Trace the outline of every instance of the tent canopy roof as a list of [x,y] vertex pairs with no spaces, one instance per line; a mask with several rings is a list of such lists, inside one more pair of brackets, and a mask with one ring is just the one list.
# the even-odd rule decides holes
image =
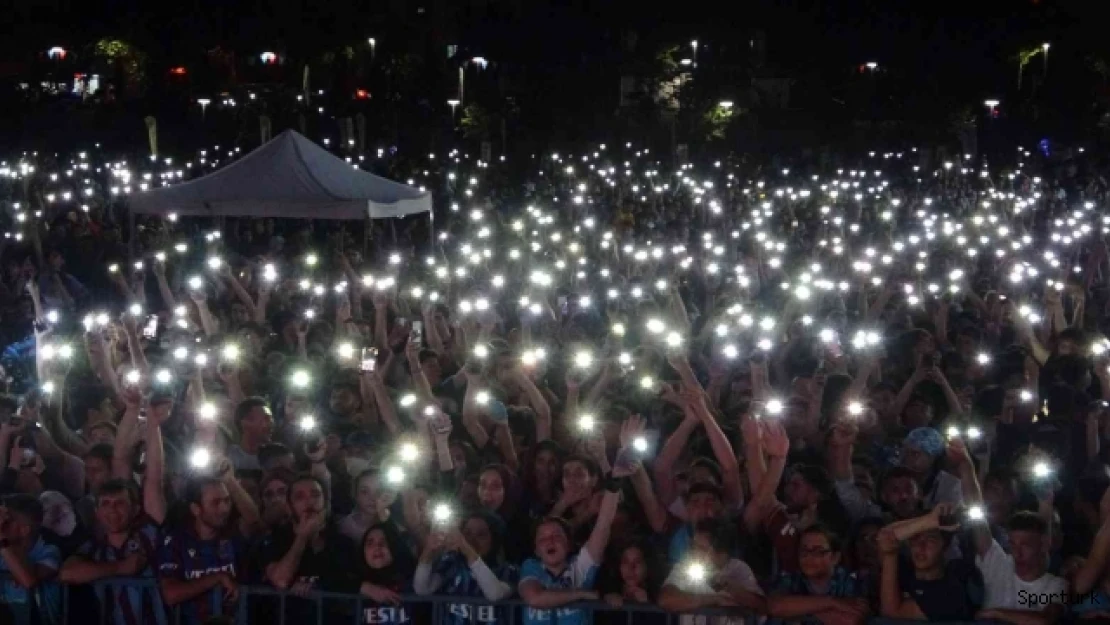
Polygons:
[[431,198],[429,193],[359,170],[291,129],[286,131],[232,164],[194,180],[133,195],[130,200],[131,211],[140,214],[163,214],[291,218],[360,220],[368,217],[377,219],[431,211]]

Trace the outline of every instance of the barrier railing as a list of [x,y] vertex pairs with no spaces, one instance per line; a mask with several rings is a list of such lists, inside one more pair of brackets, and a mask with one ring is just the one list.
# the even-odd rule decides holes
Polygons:
[[[709,609],[682,615],[667,612],[652,604],[627,603],[617,608],[605,602],[577,602],[549,610],[535,610],[519,599],[489,601],[481,597],[403,594],[400,607],[382,606],[361,595],[322,591],[295,593],[266,586],[240,586],[236,602],[225,602],[223,591],[219,587],[205,593],[208,597],[166,607],[166,623],[173,625],[199,625],[191,613],[200,605],[207,604],[207,616],[229,617],[237,625],[314,625],[390,623],[432,624],[459,623],[514,625],[527,622],[557,624],[564,621],[560,618],[574,611],[587,612],[589,622],[596,622],[599,616],[611,625],[642,623],[642,617],[650,615],[652,623],[678,624],[682,616],[695,616],[697,625],[708,625],[714,616],[728,616],[731,622],[743,621],[748,625],[756,625],[757,617],[738,610]],[[122,591],[137,591],[128,600],[141,603],[144,596],[159,607],[160,590],[156,578],[110,578],[88,585],[97,604],[94,618],[88,611],[74,606],[75,594],[70,586],[56,583],[43,585],[33,591],[35,608],[39,615],[36,622],[46,625],[112,625],[122,622],[114,612],[118,602],[115,595]],[[57,588],[60,605],[52,607],[44,596],[52,585]],[[0,574],[0,584],[11,583],[11,578]],[[524,611],[531,610],[533,615],[526,622]],[[403,619],[397,610],[407,611]],[[48,617],[53,612],[61,619]],[[0,595],[0,609],[5,602]]]
[[[323,591],[295,593],[266,586],[240,586],[237,601],[225,604],[223,591],[218,588],[206,593],[208,599],[188,601],[168,608],[154,625],[164,622],[173,625],[201,625],[186,612],[204,603],[208,604],[208,616],[226,616],[236,625],[306,625],[314,625],[394,623],[433,624],[452,623],[514,625],[525,622],[524,611],[533,610],[531,622],[557,625],[568,611],[585,611],[590,622],[596,622],[600,615],[606,624],[644,625],[645,621],[672,625],[683,624],[682,617],[691,617],[694,625],[710,625],[718,622],[714,617],[728,616],[729,622],[743,621],[748,625],[756,625],[761,617],[738,610],[709,609],[687,614],[669,613],[652,604],[633,603],[615,607],[603,602],[578,602],[550,610],[535,610],[519,599],[488,601],[483,598],[451,595],[403,595],[397,608],[383,607],[360,595]],[[95,620],[85,611],[70,604],[74,599],[73,587],[58,583],[45,584],[27,594],[37,613],[35,622],[44,625],[111,625],[127,622],[114,613],[116,599],[110,595],[120,591],[137,592],[128,599],[142,601],[146,598],[161,611],[160,591],[156,578],[111,578],[87,585],[97,603]],[[874,617],[867,625],[920,625],[920,622]],[[0,591],[12,583],[11,577],[0,572]],[[941,625],[984,625],[984,622],[949,622]],[[48,606],[54,588],[60,605]],[[0,616],[5,606],[5,595],[0,594]],[[146,619],[140,616],[136,622],[147,625]],[[403,614],[387,610],[406,610]]]

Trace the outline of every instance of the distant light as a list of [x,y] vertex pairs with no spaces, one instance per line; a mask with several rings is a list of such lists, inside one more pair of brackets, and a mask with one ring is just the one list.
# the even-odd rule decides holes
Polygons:
[[177,66],[170,69],[170,74],[177,75],[185,75],[187,72],[185,67],[181,66]]
[[1000,104],[1000,101],[996,99],[988,99],[984,101],[984,105],[992,109],[996,107]]
[[1046,42],[1044,43],[1043,43],[1041,47],[1046,52],[1048,51],[1050,47],[1050,43]]
[[873,61],[869,62],[868,61],[865,65],[868,69],[873,71],[878,68],[878,63]]
[[722,100],[719,104],[720,107],[724,109],[731,109],[734,105],[733,101],[727,100]]
[[47,54],[48,58],[55,60],[64,60],[67,55],[67,51],[61,47],[55,46],[48,49]]
[[261,62],[264,64],[275,64],[278,58],[276,54],[272,52],[263,52],[260,56]]

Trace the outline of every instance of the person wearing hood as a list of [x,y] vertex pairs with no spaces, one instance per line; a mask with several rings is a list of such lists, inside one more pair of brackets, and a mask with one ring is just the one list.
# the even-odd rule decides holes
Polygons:
[[914,472],[923,497],[923,507],[930,510],[940,503],[959,505],[963,502],[961,479],[940,468],[944,459],[946,446],[943,437],[936,429],[928,427],[919,427],[909,432],[902,446],[901,465]]
[[359,562],[359,593],[370,600],[370,605],[364,606],[361,623],[372,624],[398,625],[412,622],[412,611],[401,603],[401,595],[411,591],[414,567],[410,551],[397,529],[390,523],[377,523],[368,529],[362,538]]

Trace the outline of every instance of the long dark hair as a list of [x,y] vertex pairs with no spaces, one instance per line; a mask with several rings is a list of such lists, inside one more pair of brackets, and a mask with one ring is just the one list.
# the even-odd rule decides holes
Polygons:
[[[401,534],[392,523],[386,522],[375,524],[368,528],[359,544],[360,579],[373,584],[393,588],[403,588],[408,585],[415,570],[415,563],[412,555]],[[365,545],[371,533],[379,530],[384,535],[392,556],[392,564],[383,569],[372,569],[365,561]]]
[[623,589],[623,582],[620,571],[621,561],[624,553],[629,549],[637,549],[644,555],[646,574],[644,589],[647,593],[649,602],[655,602],[663,580],[662,572],[667,568],[657,554],[661,553],[659,549],[653,547],[646,539],[635,537],[611,545],[601,572],[600,587],[603,593],[620,593]]

